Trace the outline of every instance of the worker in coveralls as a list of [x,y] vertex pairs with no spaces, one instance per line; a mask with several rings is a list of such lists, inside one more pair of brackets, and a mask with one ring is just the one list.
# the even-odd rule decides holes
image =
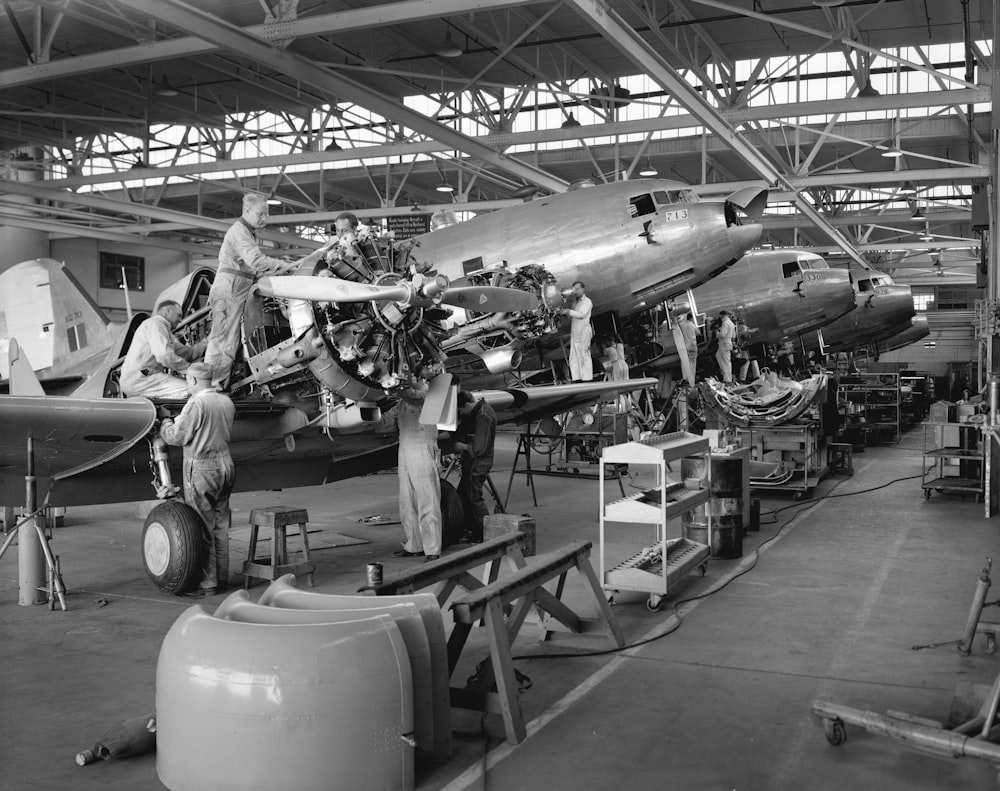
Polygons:
[[296,262],[288,262],[264,255],[259,247],[257,231],[265,226],[268,218],[267,202],[263,195],[245,194],[243,200],[243,212],[241,218],[234,222],[225,235],[219,254],[219,265],[209,295],[211,314],[211,326],[204,361],[215,370],[213,381],[219,387],[227,386],[240,341],[240,325],[246,302],[255,280],[262,275],[289,274],[301,268],[307,273],[335,243],[335,239]]
[[[204,363],[194,363],[187,368],[186,379],[191,396],[175,420],[164,416],[159,432],[168,445],[183,446],[183,489],[185,502],[197,512],[202,519],[208,558],[199,587],[183,595],[202,597],[214,595],[226,589],[229,571],[229,530],[231,525],[230,494],[234,485],[235,469],[229,446],[235,411],[233,403],[228,396],[215,390],[212,385],[213,369]],[[167,411],[161,407],[161,417]]]
[[129,397],[140,396],[150,398],[183,399],[189,395],[185,380],[173,375],[172,372],[184,373],[190,363],[198,359],[205,350],[205,344],[201,342],[190,347],[180,343],[173,336],[172,332],[179,322],[182,312],[178,302],[165,300],[157,305],[153,315],[139,325],[131,342],[121,369],[120,384],[123,394]]
[[440,455],[437,442],[437,429],[435,425],[423,424],[419,420],[423,404],[423,397],[411,391],[406,391],[398,404],[398,418],[399,444],[398,453],[399,509],[406,540],[396,555],[406,557],[425,555],[427,561],[435,560],[441,555],[442,525],[439,466]]
[[575,298],[574,308],[560,310],[562,314],[571,317],[570,351],[569,356],[571,378],[573,382],[592,381],[593,377],[593,367],[590,348],[593,336],[593,332],[590,321],[594,303],[586,295],[585,284],[580,281],[575,281],[572,287],[572,293]]
[[483,497],[483,487],[491,470],[494,459],[494,448],[497,419],[492,407],[483,399],[476,399],[469,391],[461,390],[458,395],[458,406],[460,419],[459,430],[460,441],[454,443],[455,449],[461,452],[461,477],[457,488],[464,510],[466,531],[462,541],[478,543],[483,541],[483,519],[488,513]]
[[732,368],[732,356],[736,334],[736,327],[728,311],[722,310],[718,315],[721,323],[717,331],[718,347],[716,354],[716,358],[720,371],[721,378],[724,383],[732,383],[733,379]]

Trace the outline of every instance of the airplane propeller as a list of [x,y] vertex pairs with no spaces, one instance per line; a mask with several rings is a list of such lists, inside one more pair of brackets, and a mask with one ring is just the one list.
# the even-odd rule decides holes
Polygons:
[[368,284],[328,277],[296,276],[264,277],[257,283],[258,292],[266,296],[321,302],[350,303],[372,301],[391,301],[403,303],[424,300],[431,300],[440,295],[442,303],[485,313],[529,310],[537,307],[537,297],[527,291],[489,286],[470,286],[450,287],[447,276],[437,275],[418,286],[406,281],[391,285]]

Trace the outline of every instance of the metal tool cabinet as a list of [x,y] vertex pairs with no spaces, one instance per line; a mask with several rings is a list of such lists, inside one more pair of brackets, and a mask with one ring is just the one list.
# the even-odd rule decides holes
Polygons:
[[[648,592],[647,608],[653,611],[658,609],[670,586],[686,573],[699,566],[704,574],[711,545],[711,514],[707,515],[708,543],[704,544],[682,537],[667,539],[667,527],[669,520],[678,520],[682,514],[708,501],[710,497],[711,479],[710,447],[708,439],[688,432],[676,432],[647,439],[606,447],[601,453],[600,474],[600,525],[599,558],[604,589],[611,592],[610,601],[616,591]],[[606,523],[652,526],[654,542],[609,569],[606,563]],[[635,466],[645,465],[654,468],[654,485],[647,489],[607,503],[604,486],[606,479],[605,466],[628,464],[630,470]],[[684,475],[695,469],[695,464],[684,465],[684,459],[700,456],[702,477],[685,479]],[[681,462],[677,468],[667,469],[672,462]]]

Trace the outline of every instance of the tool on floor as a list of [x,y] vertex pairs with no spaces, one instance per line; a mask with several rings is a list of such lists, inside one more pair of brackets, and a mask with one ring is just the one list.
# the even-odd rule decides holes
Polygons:
[[1000,600],[985,602],[986,596],[991,585],[990,573],[992,565],[992,558],[987,556],[985,565],[981,571],[973,598],[963,635],[960,639],[921,645],[911,646],[911,650],[920,650],[926,648],[935,648],[948,645],[956,645],[958,652],[964,656],[970,656],[974,637],[977,632],[984,634],[983,647],[986,654],[994,654],[997,649],[997,634],[1000,630],[1000,623],[980,623],[982,611],[985,607],[1000,605]]
[[133,757],[154,751],[156,747],[156,720],[154,715],[147,715],[126,720],[112,727],[96,742],[92,748],[83,750],[76,755],[76,763],[82,767],[99,758],[103,760]]
[[889,712],[885,715],[819,700],[813,702],[812,711],[820,719],[827,741],[834,746],[843,745],[847,739],[846,723],[859,725],[871,734],[887,736],[920,751],[947,758],[973,757],[985,760],[995,767],[1000,765],[1000,744],[993,743],[1000,737],[1000,725],[997,721],[997,714],[1000,707],[1000,673],[973,717],[954,727],[947,727],[944,723],[900,712]]

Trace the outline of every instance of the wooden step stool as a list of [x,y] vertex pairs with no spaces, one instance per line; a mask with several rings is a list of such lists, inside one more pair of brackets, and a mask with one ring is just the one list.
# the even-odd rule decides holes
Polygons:
[[[253,508],[250,515],[251,533],[247,559],[244,563],[245,588],[249,589],[252,578],[267,580],[274,580],[287,573],[306,576],[310,587],[314,587],[313,573],[316,565],[310,559],[307,529],[308,515],[306,509],[288,508],[280,506]],[[298,563],[288,563],[286,527],[289,525],[298,525],[299,533],[303,543],[302,554],[302,561]],[[270,563],[259,562],[256,556],[259,527],[272,528],[271,551]]]
[[827,443],[827,463],[832,474],[841,474],[853,476],[853,446],[849,443]]

